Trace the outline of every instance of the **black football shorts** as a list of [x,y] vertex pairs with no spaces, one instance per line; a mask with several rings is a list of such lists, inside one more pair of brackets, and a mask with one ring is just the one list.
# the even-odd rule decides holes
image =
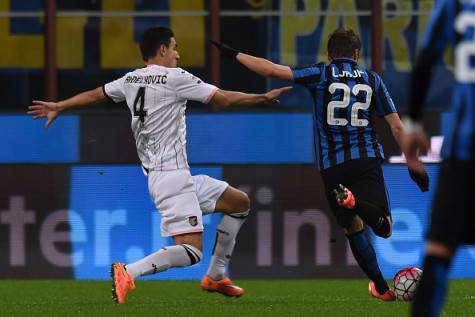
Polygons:
[[364,200],[378,207],[381,212],[381,216],[390,216],[390,211],[385,183],[381,165],[382,161],[378,158],[367,158],[363,159],[358,159],[347,161],[343,163],[329,168],[321,172],[325,187],[326,197],[339,225],[343,228],[349,228],[351,224],[354,214],[350,212],[345,208],[338,205],[333,191],[341,184],[351,190],[357,199]]
[[441,164],[441,168],[439,174],[438,185],[434,199],[430,225],[427,236],[429,240],[439,242],[454,247],[463,244],[475,244],[475,208],[472,204],[472,199],[475,199],[475,161],[468,161],[446,160]]

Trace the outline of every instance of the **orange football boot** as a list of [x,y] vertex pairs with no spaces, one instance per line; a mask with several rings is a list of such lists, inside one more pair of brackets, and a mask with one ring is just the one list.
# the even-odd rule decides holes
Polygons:
[[382,295],[378,293],[378,292],[376,289],[375,284],[372,280],[371,282],[370,280],[368,289],[371,296],[375,297],[384,301],[394,301],[396,298],[393,290],[389,289],[383,294]]
[[243,289],[233,284],[231,280],[226,277],[220,280],[214,280],[206,274],[202,279],[200,285],[202,289],[211,292],[218,292],[224,295],[232,297],[240,297],[244,293]]
[[125,298],[128,292],[135,289],[135,285],[134,281],[132,277],[125,269],[125,263],[114,262],[111,266],[110,274],[113,281],[112,286],[112,297],[115,302],[119,304],[125,304]]
[[349,209],[352,209],[355,205],[355,198],[351,191],[347,188],[340,184],[338,189],[334,189],[334,193],[336,197],[337,202],[339,205]]

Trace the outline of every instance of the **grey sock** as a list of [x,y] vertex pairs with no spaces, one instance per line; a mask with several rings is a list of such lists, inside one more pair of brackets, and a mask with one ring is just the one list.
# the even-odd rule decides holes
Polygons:
[[212,258],[207,273],[213,280],[219,280],[225,277],[225,270],[233,251],[237,235],[249,212],[242,213],[229,215],[223,215],[223,216],[217,228],[216,239],[212,254]]
[[127,264],[125,268],[130,275],[135,278],[139,276],[158,273],[166,270],[171,267],[184,267],[192,265],[199,262],[202,257],[202,252],[193,246],[188,244],[177,245],[165,247],[154,253],[140,260],[130,264]]

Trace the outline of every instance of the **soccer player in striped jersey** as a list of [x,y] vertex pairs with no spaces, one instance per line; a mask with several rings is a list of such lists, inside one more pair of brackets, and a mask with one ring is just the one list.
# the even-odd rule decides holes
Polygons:
[[418,317],[439,316],[445,297],[449,266],[458,246],[465,244],[475,244],[475,213],[472,206],[472,198],[475,192],[475,65],[474,61],[475,49],[475,1],[440,0],[436,3],[427,27],[424,40],[412,73],[409,100],[409,117],[405,119],[410,133],[405,137],[404,146],[408,163],[414,169],[420,169],[421,163],[417,156],[419,152],[427,149],[428,141],[422,129],[423,104],[432,78],[432,69],[442,58],[446,45],[454,47],[455,64],[454,73],[456,81],[452,94],[452,116],[448,131],[444,135],[444,141],[442,149],[442,161],[427,239],[426,254],[423,266],[423,276],[417,291],[411,314]]
[[225,295],[237,297],[243,295],[243,289],[234,285],[230,279],[225,276],[225,269],[232,255],[237,235],[249,212],[249,197],[243,192],[230,186],[226,182],[203,175],[191,176],[187,160],[186,143],[186,127],[185,112],[188,99],[220,107],[253,105],[261,103],[276,103],[279,95],[288,91],[290,87],[276,89],[264,94],[247,94],[239,92],[222,90],[215,86],[208,84],[177,66],[179,58],[176,41],[172,30],[164,27],[154,27],[145,31],[140,40],[140,49],[146,66],[132,71],[120,78],[95,89],[80,94],[60,102],[33,101],[28,112],[34,119],[46,118],[46,128],[50,125],[62,111],[75,107],[86,107],[110,99],[114,102],[121,102],[125,101],[131,113],[131,125],[136,143],[137,152],[148,179],[149,191],[161,215],[161,235],[173,237],[175,245],[165,247],[133,263],[112,263],[111,272],[113,283],[113,299],[120,304],[124,304],[127,293],[135,288],[134,279],[141,276],[158,273],[173,267],[186,267],[200,262],[202,255],[202,236],[203,228],[202,215],[220,211],[223,215],[217,227],[216,240],[209,268],[200,285],[204,290],[221,293]]
[[[338,223],[344,230],[355,258],[370,280],[369,290],[371,295],[386,301],[394,300],[394,294],[383,277],[378,265],[375,252],[365,232],[364,223],[370,227],[378,237],[388,238],[391,234],[392,222],[381,165],[384,155],[382,147],[378,141],[371,118],[373,113],[386,119],[396,140],[399,144],[404,133],[404,129],[393,102],[381,78],[376,73],[359,67],[357,62],[360,56],[361,44],[359,37],[353,30],[341,28],[336,30],[329,36],[328,51],[329,65],[323,62],[301,67],[291,67],[277,64],[265,59],[242,53],[224,44],[212,42],[225,56],[235,59],[251,70],[263,76],[292,81],[307,88],[313,98],[314,136],[317,166],[324,180],[326,195]],[[428,190],[428,177],[425,170],[415,173],[410,169],[410,174],[422,191]]]

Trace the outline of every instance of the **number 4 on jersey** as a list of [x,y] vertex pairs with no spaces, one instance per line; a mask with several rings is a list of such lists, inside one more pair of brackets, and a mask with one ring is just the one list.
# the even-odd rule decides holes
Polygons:
[[[147,87],[140,87],[135,98],[133,106],[133,113],[135,117],[139,117],[140,121],[144,124],[145,116],[147,115],[147,111],[144,111],[145,95],[145,88]],[[138,111],[137,109],[137,105],[140,101],[140,105]]]

